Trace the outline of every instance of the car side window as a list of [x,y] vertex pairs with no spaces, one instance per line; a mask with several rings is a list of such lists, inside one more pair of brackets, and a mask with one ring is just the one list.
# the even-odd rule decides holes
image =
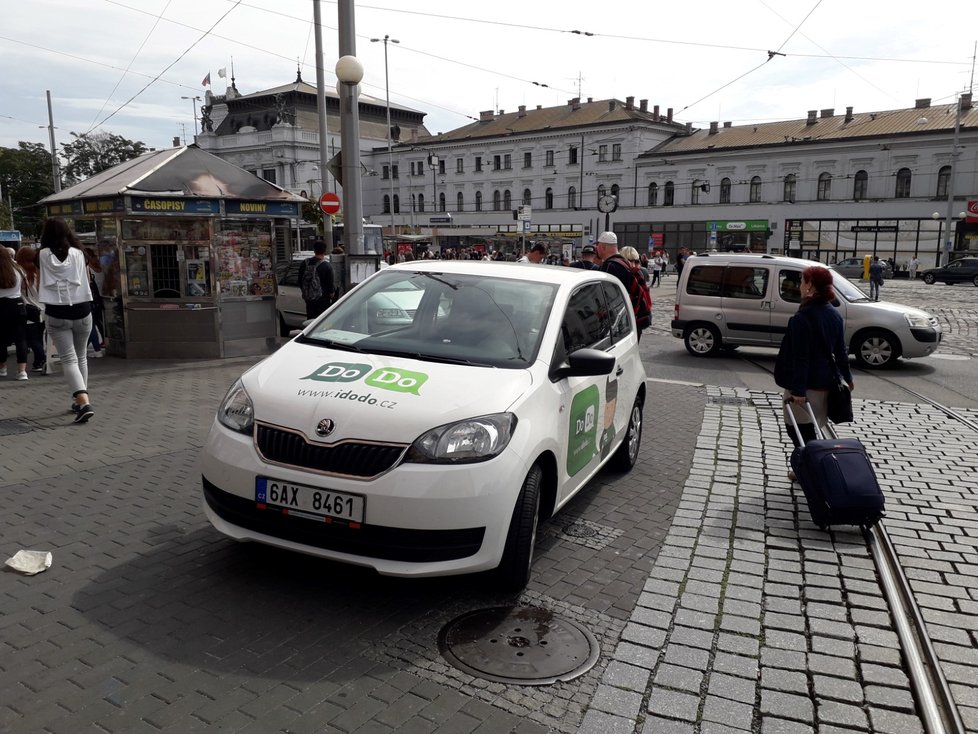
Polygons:
[[786,302],[797,303],[801,302],[800,286],[801,278],[801,272],[794,270],[781,270],[779,273],[779,293],[782,300]]
[[622,290],[614,283],[602,283],[608,306],[611,324],[611,337],[612,343],[616,343],[629,335],[632,330],[632,308],[630,302],[626,300]]
[[581,348],[602,348],[606,346],[611,329],[611,320],[601,284],[593,283],[582,287],[572,294],[562,321],[562,331],[565,353],[569,354]]
[[718,266],[701,265],[693,267],[688,277],[686,287],[686,293],[691,295],[712,296],[720,296],[724,267]]
[[768,268],[744,266],[730,266],[726,268],[723,284],[722,294],[725,298],[748,299],[759,300],[763,298],[767,290],[769,274]]

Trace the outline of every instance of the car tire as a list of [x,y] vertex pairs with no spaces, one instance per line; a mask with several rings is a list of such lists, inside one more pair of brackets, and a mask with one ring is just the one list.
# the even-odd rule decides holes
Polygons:
[[936,277],[932,274],[924,274],[922,280],[923,278],[924,283],[928,285],[933,285],[936,281]]
[[637,461],[641,443],[643,422],[643,404],[640,395],[637,395],[630,412],[628,424],[624,439],[609,462],[609,467],[616,471],[627,472],[631,470]]
[[978,275],[976,275],[973,279],[972,281],[974,286],[978,287]]
[[702,357],[715,356],[720,350],[722,346],[720,334],[716,327],[706,323],[699,323],[687,327],[684,333],[684,341],[687,351],[694,356]]
[[501,561],[496,570],[497,586],[502,590],[508,592],[519,592],[525,588],[529,580],[536,540],[540,503],[540,488],[543,478],[543,472],[538,464],[534,464],[526,476],[516,501],[507,536]]
[[865,369],[883,369],[895,367],[902,351],[899,341],[891,332],[877,329],[862,331],[854,337],[850,346],[850,352],[855,357],[857,365]]

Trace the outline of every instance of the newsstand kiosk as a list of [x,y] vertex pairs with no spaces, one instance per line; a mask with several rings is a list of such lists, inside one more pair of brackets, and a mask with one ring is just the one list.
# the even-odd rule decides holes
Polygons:
[[84,245],[96,250],[101,270],[96,276],[104,301],[109,354],[134,358],[216,358],[267,353],[277,346],[278,323],[275,305],[277,262],[287,261],[302,199],[193,145],[145,154],[44,199],[48,216],[69,219]]

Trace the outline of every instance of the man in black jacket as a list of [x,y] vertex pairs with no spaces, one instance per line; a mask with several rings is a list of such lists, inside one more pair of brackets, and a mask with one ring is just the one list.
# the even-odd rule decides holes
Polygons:
[[[317,239],[314,243],[314,257],[300,265],[298,279],[306,305],[306,311],[307,319],[312,319],[317,317],[321,314],[331,305],[334,288],[334,274],[331,264],[325,259],[327,247],[325,242]],[[307,298],[307,290],[303,285],[305,280],[306,270],[310,267],[314,267],[321,287],[321,295],[314,299]]]

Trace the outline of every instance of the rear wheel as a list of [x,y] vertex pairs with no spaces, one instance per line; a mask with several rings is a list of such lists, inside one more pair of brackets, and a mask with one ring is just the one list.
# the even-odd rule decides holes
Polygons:
[[893,334],[882,330],[869,330],[860,333],[853,339],[850,350],[860,367],[872,369],[881,369],[895,366],[901,354],[901,348],[898,340]]
[[637,460],[641,442],[643,419],[643,407],[640,396],[637,396],[631,410],[625,438],[610,460],[609,465],[612,469],[625,472],[632,469]]
[[973,279],[972,281],[975,286],[978,287],[978,275],[976,275]]
[[925,284],[932,285],[935,283],[936,279],[933,274],[928,273],[923,276],[923,280]]
[[496,572],[499,587],[504,591],[515,592],[522,591],[529,581],[537,530],[540,501],[540,486],[544,475],[539,465],[534,464],[526,476],[516,502],[507,536],[503,555]]
[[715,356],[721,348],[721,340],[719,332],[715,327],[709,324],[702,323],[688,326],[684,334],[684,341],[687,351],[694,356]]

